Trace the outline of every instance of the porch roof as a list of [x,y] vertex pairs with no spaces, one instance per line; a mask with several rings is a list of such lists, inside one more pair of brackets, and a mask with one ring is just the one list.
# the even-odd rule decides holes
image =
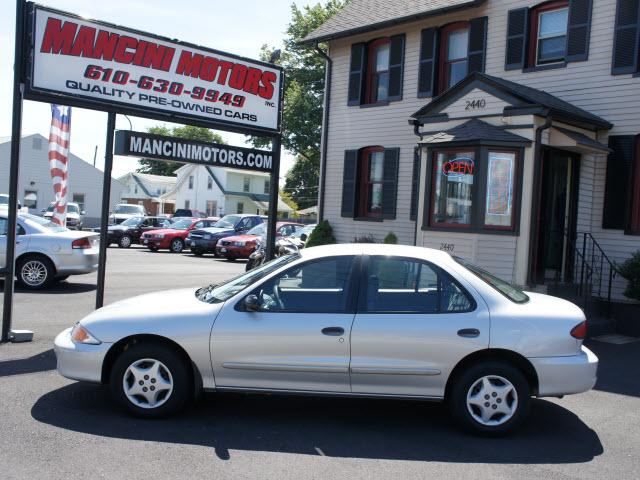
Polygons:
[[458,143],[466,144],[482,142],[494,142],[516,144],[531,144],[530,140],[521,136],[507,131],[503,128],[498,127],[478,119],[471,119],[464,123],[445,131],[434,134],[424,138],[421,142],[425,144]]

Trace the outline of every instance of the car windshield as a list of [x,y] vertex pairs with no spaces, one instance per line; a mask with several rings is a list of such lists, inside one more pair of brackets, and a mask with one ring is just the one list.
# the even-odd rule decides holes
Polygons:
[[315,227],[315,225],[311,225],[300,229],[300,228],[295,231],[291,236],[292,237],[296,238],[300,238],[302,234],[306,234],[307,236],[312,232]]
[[467,260],[454,256],[454,260],[468,270],[512,301],[516,303],[525,303],[529,301],[529,298],[523,291],[507,282],[495,276],[478,266],[467,261]]
[[137,205],[117,205],[114,210],[114,213],[119,214],[137,214],[141,213],[141,207]]
[[20,217],[26,220],[34,223],[39,226],[54,232],[59,232],[66,231],[67,228],[58,225],[54,223],[47,219],[26,213],[21,213]]
[[219,228],[229,228],[234,227],[238,223],[241,218],[241,217],[233,215],[227,215],[222,218],[212,226]]
[[79,213],[79,210],[77,206],[76,205],[68,204],[67,207],[67,212],[70,213]]
[[126,226],[137,226],[144,221],[144,217],[133,217],[123,221],[121,225]]
[[254,235],[258,236],[265,235],[266,233],[266,229],[264,224],[259,224],[251,229],[246,233],[249,235]]
[[170,225],[170,228],[178,230],[185,230],[189,228],[193,222],[191,219],[181,219],[174,222]]
[[196,291],[196,297],[203,302],[212,303],[219,303],[227,300],[239,292],[280,267],[300,258],[300,254],[292,254],[279,257],[245,273],[220,284],[213,284],[201,288]]

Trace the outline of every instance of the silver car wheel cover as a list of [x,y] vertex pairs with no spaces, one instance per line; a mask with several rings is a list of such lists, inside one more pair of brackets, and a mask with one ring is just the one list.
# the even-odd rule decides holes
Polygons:
[[143,358],[135,361],[127,368],[123,376],[123,390],[128,400],[133,404],[138,407],[146,409],[152,409],[157,408],[167,402],[171,395],[173,390],[173,378],[169,369],[161,362],[155,359],[147,358]]
[[176,239],[172,240],[172,250],[176,252],[180,252],[182,249],[182,243],[179,239]]
[[120,245],[124,246],[122,247],[127,247],[131,246],[131,238],[127,236],[123,236],[120,241]]
[[467,410],[474,420],[482,425],[492,427],[498,426],[503,424],[510,420],[517,411],[518,403],[518,397],[517,392],[513,384],[503,377],[496,375],[486,375],[474,382],[468,390],[466,401]]
[[42,261],[36,260],[30,260],[24,264],[20,272],[22,280],[28,285],[33,286],[40,286],[46,281],[48,274],[46,265]]

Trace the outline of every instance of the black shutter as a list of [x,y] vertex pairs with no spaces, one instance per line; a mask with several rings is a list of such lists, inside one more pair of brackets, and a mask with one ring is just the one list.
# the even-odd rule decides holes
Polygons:
[[475,18],[470,21],[469,48],[468,61],[468,73],[470,74],[474,72],[484,72],[485,62],[486,39],[487,27],[487,17],[481,17],[479,18]]
[[617,4],[612,71],[612,75],[634,73],[638,70],[638,56],[640,25],[640,0],[618,0]]
[[402,100],[403,81],[403,71],[405,42],[405,34],[390,37],[390,48],[389,71],[389,82],[388,99],[389,101]]
[[351,51],[351,56],[348,91],[348,105],[358,105],[362,103],[363,86],[366,67],[366,55],[367,49],[365,43],[352,44]]
[[398,147],[393,149],[384,149],[383,181],[382,208],[383,218],[388,219],[396,219],[396,203],[398,178],[399,156],[399,151]]
[[603,218],[603,229],[625,229],[627,225],[629,196],[631,179],[632,179],[635,136],[609,136],[609,147],[614,151],[609,154],[607,161]]
[[567,32],[567,55],[566,62],[581,61],[586,61],[588,58],[590,35],[592,11],[592,0],[570,0],[569,5],[568,34]]
[[419,63],[418,98],[427,97],[434,97],[436,81],[437,61],[437,35],[438,33],[436,28],[428,28],[421,31],[421,41]]
[[410,215],[410,219],[415,221],[417,219],[418,207],[419,192],[418,188],[420,181],[420,177],[421,173],[420,168],[420,147],[416,147],[414,150],[414,157],[412,177],[412,189],[411,194]]
[[525,64],[527,41],[529,30],[529,12],[528,8],[519,8],[508,11],[508,21],[506,47],[505,70],[512,70],[524,68]]
[[343,173],[342,200],[341,217],[354,218],[355,216],[356,200],[356,182],[357,176],[358,150],[349,150],[345,152],[344,168]]

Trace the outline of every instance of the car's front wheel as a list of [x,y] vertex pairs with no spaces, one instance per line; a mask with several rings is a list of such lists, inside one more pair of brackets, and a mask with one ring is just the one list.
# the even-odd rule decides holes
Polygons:
[[171,240],[170,247],[170,251],[173,253],[181,253],[184,248],[184,243],[182,239],[178,238]]
[[150,342],[135,344],[124,351],[115,361],[110,378],[111,392],[116,401],[129,412],[139,417],[162,417],[176,413],[183,409],[191,398],[193,382],[188,364],[174,349],[161,343]]
[[495,361],[486,361],[472,366],[463,371],[455,380],[450,391],[448,401],[453,415],[461,426],[473,433],[490,436],[500,436],[506,434],[515,429],[524,421],[529,411],[531,400],[531,391],[526,378],[520,370],[506,363]]
[[121,248],[130,248],[132,244],[132,238],[128,235],[124,235],[119,239],[118,246]]
[[37,255],[30,255],[20,259],[16,267],[16,272],[17,282],[20,287],[28,289],[35,290],[46,288],[53,282],[55,273],[55,268],[53,264],[48,258]]

